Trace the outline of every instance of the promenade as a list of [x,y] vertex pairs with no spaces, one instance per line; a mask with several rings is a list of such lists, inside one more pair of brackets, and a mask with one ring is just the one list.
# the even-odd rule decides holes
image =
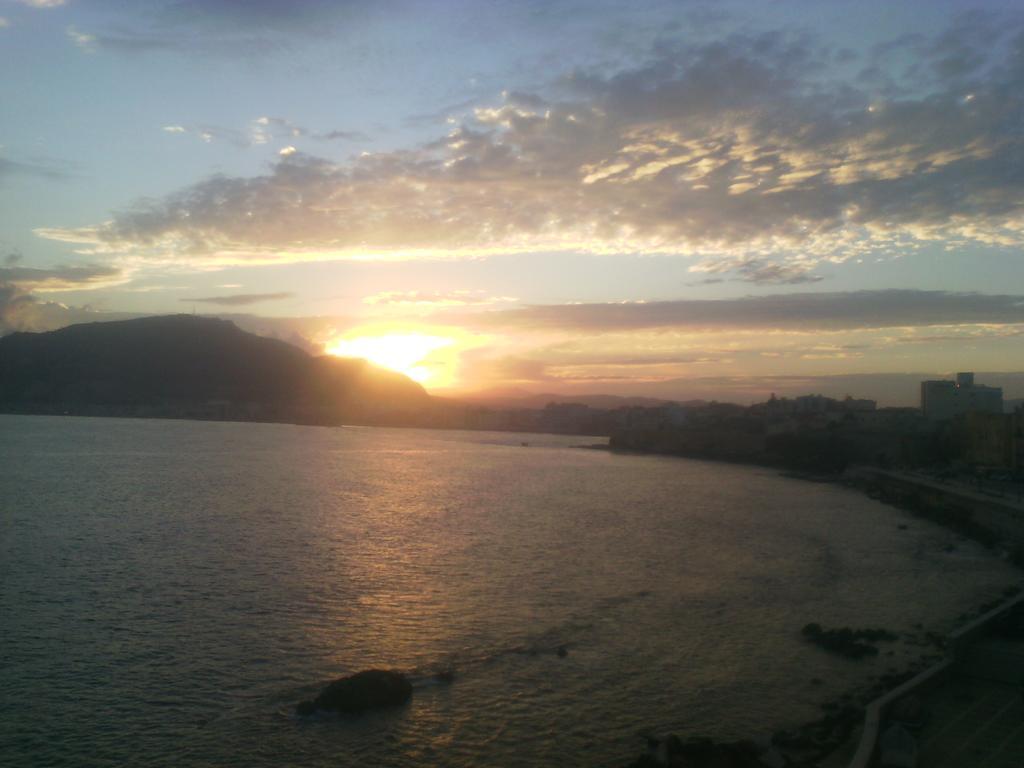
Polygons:
[[1021,768],[1024,764],[1024,665],[1024,642],[993,637],[980,640],[971,647],[966,657],[949,679],[923,695],[922,702],[928,715],[926,724],[918,735],[920,768]]
[[920,472],[871,469],[873,475],[905,483],[911,484],[976,504],[994,505],[1024,513],[1024,492],[1016,485],[988,482],[986,490],[980,490],[973,485],[954,481],[943,481]]
[[911,732],[917,747],[916,768],[1021,768],[1024,764],[1024,618],[1024,595],[1018,594],[951,633],[946,640],[946,658],[869,704],[866,709],[863,727],[858,735],[856,750],[850,742],[822,763],[823,768],[867,768],[880,763],[879,744],[886,730],[894,721],[896,707],[921,712],[910,720],[896,721]]

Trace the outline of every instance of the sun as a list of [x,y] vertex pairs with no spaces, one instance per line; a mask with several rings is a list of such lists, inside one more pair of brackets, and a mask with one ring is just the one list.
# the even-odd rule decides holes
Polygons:
[[326,350],[328,354],[344,357],[362,358],[376,365],[401,373],[422,384],[439,383],[443,376],[447,361],[436,359],[435,352],[453,346],[455,339],[415,332],[407,332],[340,339],[330,344]]

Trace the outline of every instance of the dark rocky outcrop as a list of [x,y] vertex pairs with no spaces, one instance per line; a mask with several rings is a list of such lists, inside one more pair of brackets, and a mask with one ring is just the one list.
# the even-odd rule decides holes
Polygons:
[[852,629],[847,627],[836,629],[825,629],[816,623],[809,623],[802,629],[802,636],[824,649],[837,654],[856,659],[878,654],[878,649],[870,643],[881,641],[894,641],[897,636],[883,629]]
[[412,695],[412,685],[406,676],[398,672],[386,670],[368,670],[332,682],[313,701],[303,701],[297,707],[297,713],[304,716],[312,714],[317,711],[334,711],[346,714],[359,714],[368,710],[401,705],[406,703]]

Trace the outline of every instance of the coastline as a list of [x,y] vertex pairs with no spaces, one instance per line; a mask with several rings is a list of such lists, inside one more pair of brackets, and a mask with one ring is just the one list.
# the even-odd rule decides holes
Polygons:
[[[878,709],[886,707],[897,693],[936,672],[943,672],[953,656],[952,640],[966,626],[980,621],[1004,603],[1017,603],[1023,585],[1006,585],[1001,594],[957,615],[952,621],[954,630],[947,635],[925,632],[898,637],[901,642],[923,648],[917,658],[901,670],[892,669],[879,677],[868,677],[863,684],[821,704],[824,715],[794,728],[774,732],[769,743],[750,741],[718,742],[695,735],[685,741],[675,734],[649,740],[648,750],[625,768],[652,768],[674,764],[681,759],[694,766],[787,766],[791,768],[846,768],[864,751],[861,736],[873,712],[877,731]],[[913,487],[913,479],[872,467],[850,467],[841,472],[816,472],[788,467],[764,458],[687,455],[672,451],[648,450],[610,445],[579,446],[627,455],[654,455],[775,470],[780,476],[799,481],[835,485],[856,491],[871,499],[941,527],[982,546],[994,558],[1006,560],[1024,577],[1024,524],[1017,530],[995,527],[976,520],[976,510],[965,504],[960,488],[933,486],[927,495],[912,487],[895,488],[892,479]],[[982,504],[999,504],[1002,499],[980,498]]]
[[579,447],[595,450],[605,450],[622,455],[655,456],[720,463],[774,470],[782,477],[807,482],[831,484],[858,490],[869,498],[910,513],[916,517],[928,520],[990,548],[1004,545],[1015,559],[1014,564],[1024,571],[1024,522],[1014,526],[1009,520],[1000,525],[991,525],[977,520],[979,506],[1002,507],[1006,512],[1019,514],[1024,520],[1024,503],[999,496],[986,496],[955,485],[938,485],[923,478],[867,465],[851,465],[840,471],[815,471],[794,467],[766,456],[742,458],[616,446],[610,442],[606,445],[596,444]]
[[869,765],[879,733],[882,712],[902,698],[911,696],[915,690],[935,685],[936,681],[948,676],[972,634],[977,635],[980,627],[1024,601],[1020,586],[1006,586],[1000,595],[973,608],[956,618],[952,631],[943,635],[927,632],[899,637],[902,642],[923,648],[918,657],[903,669],[867,677],[862,685],[850,689],[822,703],[823,716],[792,728],[776,730],[768,740],[751,738],[725,742],[692,735],[684,739],[674,733],[648,740],[648,751],[627,764],[624,768],[656,768],[680,764],[695,768],[727,766],[746,768],[862,768]]

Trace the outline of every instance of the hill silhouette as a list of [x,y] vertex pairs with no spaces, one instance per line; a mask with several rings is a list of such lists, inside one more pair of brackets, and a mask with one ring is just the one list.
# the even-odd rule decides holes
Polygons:
[[416,411],[431,401],[419,384],[400,374],[378,368],[362,360],[313,356],[288,343],[247,333],[228,321],[185,314],[76,325],[45,333],[16,333],[0,338],[0,411],[31,413],[69,413],[336,423],[346,419],[385,424],[396,421],[403,412]]

